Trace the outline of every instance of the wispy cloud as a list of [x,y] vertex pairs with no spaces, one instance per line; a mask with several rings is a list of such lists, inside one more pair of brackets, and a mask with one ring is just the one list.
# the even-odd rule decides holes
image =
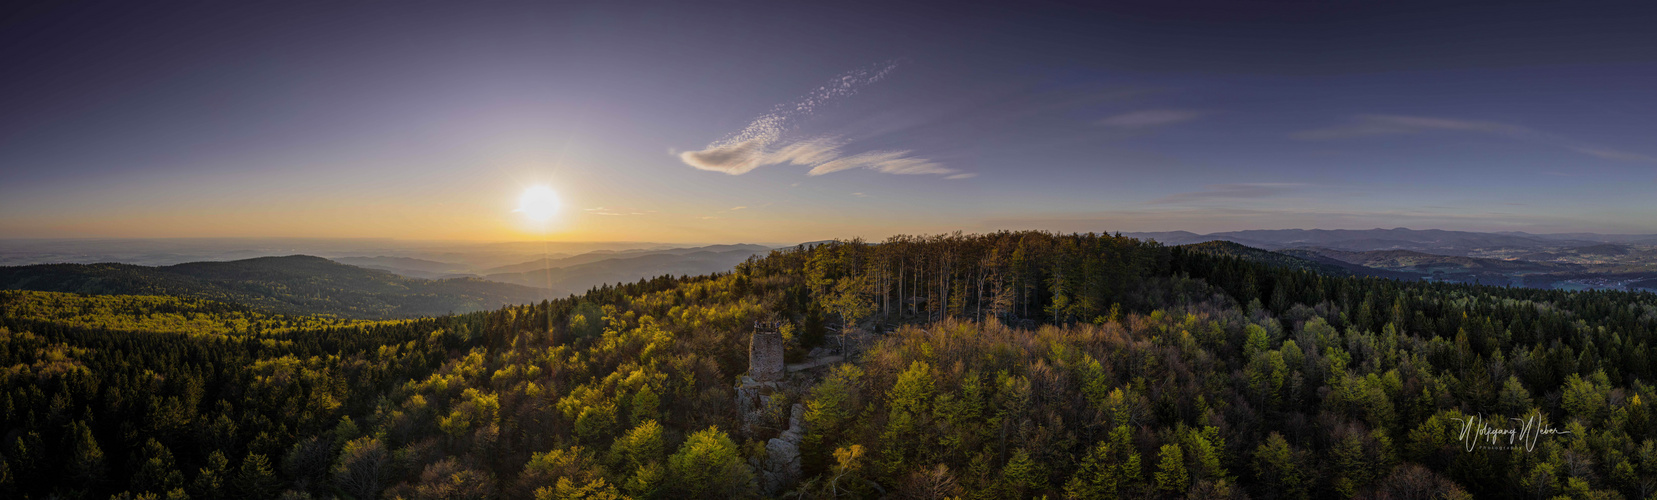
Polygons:
[[1323,128],[1301,131],[1292,133],[1291,137],[1304,140],[1320,140],[1375,136],[1413,134],[1437,130],[1446,131],[1478,132],[1512,136],[1534,136],[1538,133],[1526,127],[1499,122],[1449,119],[1443,118],[1367,114],[1355,116],[1350,123]]
[[603,207],[582,208],[584,213],[591,215],[608,216],[635,216],[644,215],[647,213],[626,209],[614,209]]
[[1170,195],[1150,201],[1149,204],[1184,204],[1216,200],[1259,199],[1276,197],[1291,193],[1310,185],[1301,183],[1238,183],[1234,184],[1218,184],[1205,186],[1204,190]]
[[862,168],[884,173],[909,175],[924,174],[954,174],[958,172],[926,159],[910,156],[908,151],[873,151],[841,157],[815,165],[807,174],[813,176],[822,175],[839,171]]
[[1307,130],[1291,133],[1290,137],[1303,140],[1331,140],[1375,136],[1418,134],[1438,131],[1480,133],[1553,144],[1584,154],[1610,160],[1657,163],[1657,157],[1586,144],[1561,136],[1536,130],[1528,127],[1502,122],[1411,116],[1366,114],[1354,116],[1350,123],[1323,128]]
[[1268,209],[1193,207],[1189,208],[1159,208],[1132,210],[1113,210],[1079,213],[1058,213],[987,219],[982,221],[981,229],[985,231],[1035,228],[1067,232],[1110,231],[1164,231],[1177,228],[1199,233],[1236,230],[1240,228],[1328,228],[1434,227],[1482,231],[1513,230],[1535,230],[1540,227],[1579,228],[1584,221],[1560,215],[1539,214],[1531,211],[1470,211],[1465,208],[1449,210],[1413,210],[1379,209],[1371,211],[1340,210],[1336,208]]
[[1596,147],[1582,146],[1578,147],[1571,147],[1574,151],[1605,159],[1623,161],[1657,163],[1657,157],[1642,154],[1620,151]]
[[813,167],[808,174],[813,176],[851,169],[866,169],[889,174],[910,174],[954,175],[960,172],[933,161],[915,156],[911,150],[879,150],[850,154],[844,153],[845,141],[837,137],[823,137],[789,140],[784,136],[792,123],[810,115],[828,102],[856,94],[863,87],[881,81],[897,66],[894,61],[876,67],[857,70],[840,75],[801,99],[774,107],[772,111],[757,118],[742,130],[713,143],[701,150],[678,153],[678,157],[686,164],[699,169],[741,175],[763,166],[789,164]]
[[1125,129],[1141,129],[1164,126],[1193,120],[1203,116],[1203,112],[1192,110],[1162,109],[1156,109],[1132,112],[1108,117],[1098,121],[1099,125]]

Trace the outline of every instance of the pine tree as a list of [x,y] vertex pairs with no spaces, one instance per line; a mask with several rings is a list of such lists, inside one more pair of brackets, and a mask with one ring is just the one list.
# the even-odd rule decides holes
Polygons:
[[1191,472],[1192,480],[1205,479],[1218,479],[1225,478],[1228,474],[1221,464],[1220,451],[1224,445],[1224,441],[1219,436],[1217,427],[1205,427],[1200,431],[1193,429],[1186,433],[1187,438],[1183,446],[1183,450],[1189,450],[1190,460],[1196,466]]
[[234,481],[234,485],[239,497],[261,499],[273,497],[280,488],[279,483],[266,456],[250,452],[244,459]]
[[68,430],[66,447],[69,453],[65,471],[77,488],[92,488],[102,482],[106,469],[104,454],[86,421],[75,421]]
[[170,450],[151,437],[146,442],[143,448],[143,457],[138,471],[134,473],[131,483],[132,491],[143,493],[147,492],[164,493],[183,486],[184,479],[182,473],[177,469],[173,455]]
[[1155,474],[1156,489],[1174,493],[1184,492],[1189,484],[1189,475],[1185,466],[1182,448],[1177,444],[1166,444],[1160,448],[1158,470]]
[[1001,483],[1005,498],[1029,498],[1037,492],[1045,490],[1047,484],[1046,475],[1041,466],[1033,461],[1026,450],[1020,448],[1014,452],[1001,471]]
[[190,488],[190,495],[194,498],[212,500],[228,498],[227,485],[229,470],[228,461],[222,452],[214,451],[208,457],[207,466],[200,469]]
[[1303,478],[1300,454],[1292,448],[1281,434],[1274,432],[1268,436],[1267,440],[1256,448],[1253,464],[1257,475],[1262,482],[1265,490],[1274,497],[1285,498],[1304,498],[1306,494],[1306,485]]

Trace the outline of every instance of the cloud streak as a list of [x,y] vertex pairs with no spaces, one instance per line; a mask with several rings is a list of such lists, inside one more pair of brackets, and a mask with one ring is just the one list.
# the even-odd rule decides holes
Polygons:
[[1113,231],[1164,231],[1176,228],[1199,233],[1234,230],[1239,227],[1281,229],[1302,227],[1337,228],[1364,228],[1410,226],[1443,227],[1463,230],[1492,231],[1520,229],[1533,230],[1539,226],[1563,228],[1580,227],[1582,221],[1563,216],[1518,212],[1468,212],[1464,210],[1425,211],[1380,209],[1372,211],[1328,209],[1256,209],[1195,207],[1172,209],[1124,210],[1041,214],[1019,217],[985,218],[980,226],[983,231],[1037,228],[1064,232]]
[[1301,183],[1238,183],[1234,184],[1218,184],[1205,186],[1205,190],[1199,191],[1173,194],[1147,202],[1154,205],[1201,203],[1206,201],[1272,198],[1292,193],[1310,185]]
[[911,175],[944,175],[951,179],[964,179],[972,176],[930,160],[915,156],[911,150],[879,150],[850,154],[843,153],[845,141],[835,137],[821,137],[786,141],[785,134],[794,121],[807,117],[829,102],[856,94],[863,87],[881,81],[897,66],[894,61],[883,65],[852,71],[838,76],[801,99],[776,106],[769,112],[757,118],[742,130],[715,142],[700,150],[679,153],[678,157],[689,166],[702,170],[741,175],[763,166],[788,164],[812,167],[807,175],[816,176],[845,170],[864,169],[888,174]]
[[1291,133],[1290,138],[1305,140],[1334,140],[1378,136],[1418,134],[1436,132],[1462,132],[1486,134],[1553,144],[1580,153],[1608,160],[1653,163],[1657,163],[1657,157],[1581,143],[1561,136],[1540,131],[1519,125],[1501,122],[1411,116],[1366,114],[1354,116],[1350,123],[1324,128],[1307,130]]
[[1641,154],[1608,149],[1588,146],[1576,146],[1570,148],[1581,153],[1605,159],[1612,160],[1638,162],[1657,163],[1657,157]]
[[868,169],[883,173],[905,175],[937,174],[942,175],[955,174],[957,171],[945,167],[929,160],[910,156],[908,151],[873,151],[841,157],[815,165],[807,174],[815,176],[851,169]]
[[1203,116],[1202,112],[1191,110],[1155,109],[1126,113],[1105,118],[1097,122],[1100,125],[1124,129],[1143,129],[1164,126],[1193,120]]
[[603,207],[582,208],[584,213],[591,215],[606,216],[634,216],[645,215],[645,212],[636,211],[625,209],[615,209]]

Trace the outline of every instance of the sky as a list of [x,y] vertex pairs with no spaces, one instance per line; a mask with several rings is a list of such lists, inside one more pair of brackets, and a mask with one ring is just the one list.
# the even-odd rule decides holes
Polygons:
[[[1103,6],[1029,2],[992,6],[833,2],[107,2],[26,4],[0,18],[0,238],[290,237],[492,241],[800,242],[836,238],[1029,229],[1084,232],[1402,227],[1482,231],[1657,233],[1657,29],[1657,9],[1647,2],[1508,2],[1498,6],[1453,2],[1113,2]],[[523,192],[538,185],[557,192],[558,212],[547,223],[528,220],[518,205]]]

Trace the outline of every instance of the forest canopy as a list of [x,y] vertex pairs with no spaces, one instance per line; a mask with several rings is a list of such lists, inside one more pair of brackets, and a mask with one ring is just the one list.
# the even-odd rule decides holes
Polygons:
[[[1403,281],[1320,272],[1316,266],[1272,264],[1231,249],[1221,253],[1098,234],[1003,232],[831,242],[753,258],[728,273],[650,279],[594,289],[580,296],[483,312],[383,322],[273,315],[206,299],[9,292],[0,296],[0,426],[0,495],[21,498],[738,498],[748,497],[1055,498],[1648,498],[1657,493],[1657,425],[1651,414],[1657,294],[1573,292]],[[737,403],[755,324],[784,334],[789,363],[802,363],[753,410]],[[1470,422],[1504,429],[1528,419],[1533,433],[1521,442],[1462,435]],[[796,432],[799,472],[778,475],[776,441]]]

